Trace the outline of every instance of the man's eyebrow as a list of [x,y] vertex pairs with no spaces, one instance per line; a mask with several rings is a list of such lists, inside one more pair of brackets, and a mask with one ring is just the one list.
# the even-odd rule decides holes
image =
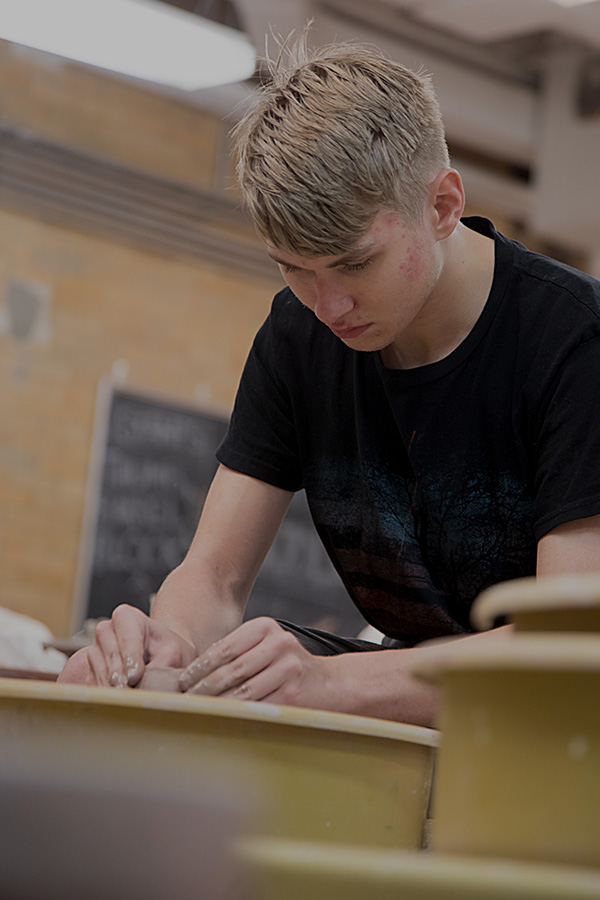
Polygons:
[[365,257],[367,255],[372,252],[374,248],[374,244],[370,243],[371,244],[366,244],[360,247],[354,248],[341,256],[334,262],[327,265],[327,268],[334,268]]
[[[362,258],[374,249],[374,244],[370,244],[355,248],[340,256],[325,267],[329,269],[344,265],[355,260]],[[269,249],[267,249],[267,255],[277,263],[284,266],[296,268],[295,264],[282,259]]]

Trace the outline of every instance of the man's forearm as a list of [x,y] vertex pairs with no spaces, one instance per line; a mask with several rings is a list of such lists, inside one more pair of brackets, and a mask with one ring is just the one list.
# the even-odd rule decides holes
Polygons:
[[435,726],[439,704],[439,687],[414,676],[411,669],[416,658],[421,660],[430,655],[437,660],[459,654],[466,643],[494,642],[505,640],[512,633],[512,625],[490,631],[406,649],[347,654],[341,657],[331,658],[337,669],[333,683],[337,688],[337,697],[330,708],[353,714],[372,716],[426,726]]
[[336,669],[335,678],[337,698],[332,696],[330,704],[324,704],[327,708],[346,713],[386,719],[434,728],[438,711],[439,691],[436,687],[414,677],[410,670],[411,659],[418,650],[391,650],[345,654],[341,656],[328,658]]

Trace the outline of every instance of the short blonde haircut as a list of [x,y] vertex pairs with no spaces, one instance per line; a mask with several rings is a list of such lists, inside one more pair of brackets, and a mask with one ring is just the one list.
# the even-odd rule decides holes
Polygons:
[[429,184],[449,162],[441,114],[429,77],[410,70],[384,56],[379,51],[351,44],[339,44],[308,55],[302,40],[272,67],[272,80],[258,91],[254,104],[233,131],[238,158],[238,176],[245,204],[260,235],[275,247],[303,256],[338,255],[348,251],[368,228],[379,209],[397,210],[410,222],[421,221]]

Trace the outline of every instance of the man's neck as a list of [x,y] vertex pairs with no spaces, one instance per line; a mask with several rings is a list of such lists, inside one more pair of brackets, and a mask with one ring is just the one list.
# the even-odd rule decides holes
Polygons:
[[419,367],[437,362],[449,355],[463,342],[473,328],[484,308],[492,286],[494,269],[494,241],[468,228],[461,223],[452,234],[445,249],[443,267],[435,287],[427,301],[426,313],[394,342],[379,352],[383,363],[389,368],[406,369]]

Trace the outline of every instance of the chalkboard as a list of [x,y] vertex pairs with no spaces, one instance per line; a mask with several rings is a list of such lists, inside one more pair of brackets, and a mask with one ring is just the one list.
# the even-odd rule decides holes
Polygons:
[[[105,420],[100,429],[102,443],[95,472],[90,481],[92,520],[88,525],[83,556],[78,620],[110,616],[116,605],[126,602],[148,613],[150,600],[168,573],[181,562],[192,539],[217,462],[214,454],[227,429],[227,419],[189,406],[112,388],[99,414]],[[248,604],[246,618],[267,615],[352,636],[366,624],[350,600],[314,529],[304,492],[297,493],[259,575]]]

